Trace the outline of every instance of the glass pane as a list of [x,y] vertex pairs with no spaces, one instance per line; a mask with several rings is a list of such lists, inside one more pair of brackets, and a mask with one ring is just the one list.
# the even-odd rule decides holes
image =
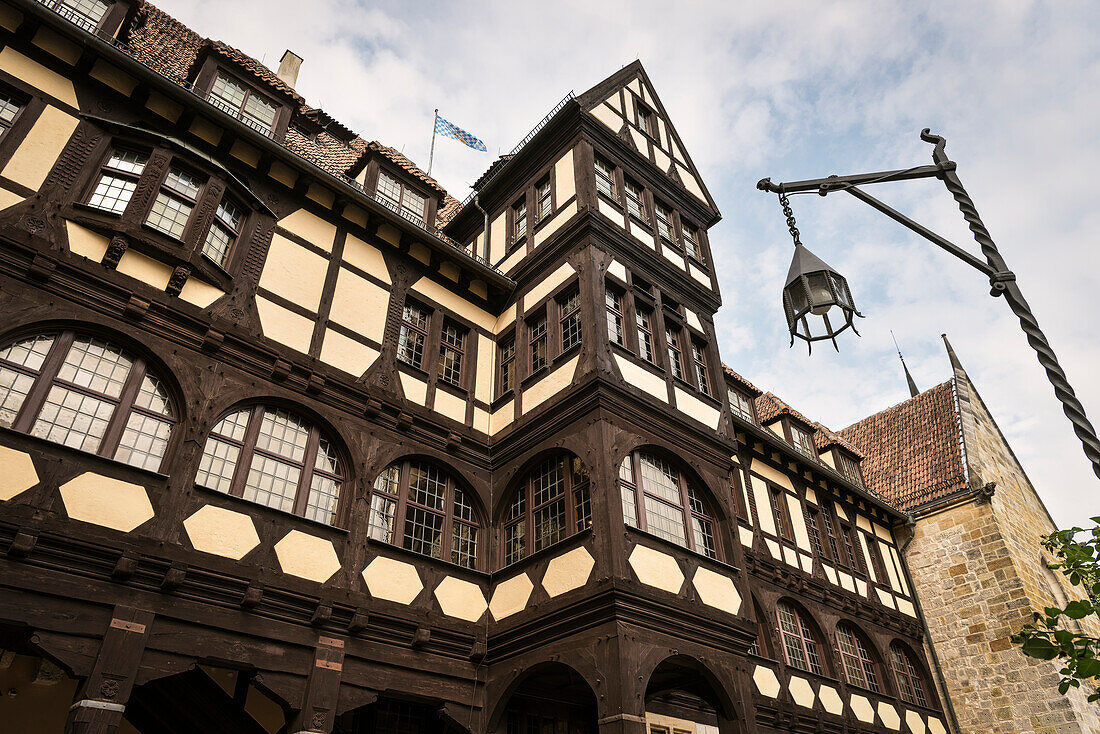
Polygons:
[[212,437],[207,440],[196,477],[196,485],[227,493],[229,492],[240,451],[239,447]]
[[716,558],[716,551],[711,521],[702,518],[693,516],[692,519],[693,539],[696,551],[705,555],[711,558]]
[[396,502],[385,497],[376,494],[372,497],[369,518],[369,526],[368,533],[371,538],[385,542],[392,542],[394,524],[396,508]]
[[310,490],[305,511],[305,517],[310,519],[329,524],[334,523],[339,495],[340,483],[328,477],[316,473],[312,475]]
[[103,174],[100,178],[94,191],[88,202],[90,206],[96,207],[112,212],[120,214],[124,212],[136,188],[136,182],[126,179],[119,178],[108,174]]
[[647,454],[640,454],[641,476],[641,483],[644,490],[678,506],[681,502],[680,492],[678,484],[679,473],[668,462],[659,457]]
[[148,225],[168,235],[178,239],[182,237],[188,221],[193,210],[193,206],[186,202],[163,192],[159,192],[154,202],[146,221]]
[[170,418],[172,413],[168,396],[161,382],[153,376],[146,374],[143,378],[138,394],[135,398],[134,405]]
[[19,341],[0,351],[0,359],[9,363],[22,366],[35,371],[39,370],[47,354],[55,339],[55,335],[37,335],[30,338]]
[[219,73],[216,78],[211,90],[211,94],[215,96],[229,107],[231,112],[235,114],[239,111],[244,101],[245,93],[244,87],[235,81],[223,74]]
[[146,470],[158,471],[166,449],[171,429],[171,423],[135,412],[130,415],[125,431],[115,454],[115,459]]
[[34,378],[6,367],[0,367],[0,426],[8,427],[12,426],[25,399],[34,382]]
[[532,476],[533,496],[533,503],[536,507],[558,497],[564,493],[564,463],[562,459],[558,458],[549,460],[537,468]]
[[251,409],[245,409],[226,416],[213,427],[212,433],[238,441],[242,441],[251,415]]
[[453,526],[451,557],[452,562],[468,568],[475,568],[476,562],[477,528],[456,522]]
[[71,447],[91,452],[97,451],[115,406],[110,402],[89,396],[55,384],[51,389],[32,430],[33,435]]
[[652,497],[645,496],[643,502],[646,513],[646,525],[648,531],[658,536],[682,546],[686,546],[685,527],[683,511],[677,507],[673,507]]
[[625,485],[621,485],[621,497],[623,509],[623,515],[625,524],[632,527],[638,527],[636,500],[636,492],[634,488]]
[[241,222],[243,215],[241,208],[229,199],[225,199],[219,205],[216,213],[218,218],[234,232],[239,231]]
[[337,475],[341,474],[340,464],[335,451],[330,442],[326,439],[322,437],[319,441],[318,449],[314,464],[315,470],[331,474]]
[[21,106],[10,95],[5,92],[0,92],[0,124],[6,127],[11,125]]
[[382,492],[394,496],[398,495],[400,468],[398,465],[390,465],[375,479],[374,488],[376,492]]
[[376,197],[395,210],[399,207],[400,202],[401,186],[398,182],[385,172],[380,172],[376,190]]
[[413,503],[436,510],[443,511],[445,507],[446,477],[438,468],[430,464],[414,463],[410,465],[409,476],[408,500]]
[[397,351],[397,358],[402,361],[415,367],[419,367],[423,356],[425,337],[421,332],[413,330],[408,325],[403,325],[400,330]]
[[443,516],[415,507],[410,506],[406,508],[405,527],[405,547],[412,551],[436,558],[442,558],[442,536]]
[[100,0],[61,0],[59,9],[71,11],[68,13],[60,13],[65,17],[78,22],[78,24],[90,30],[96,27],[107,10],[108,5]]
[[564,499],[560,499],[539,509],[534,512],[534,550],[536,551],[546,547],[566,537],[566,511]]
[[455,518],[469,522],[476,522],[472,505],[468,502],[464,494],[461,490],[455,489],[454,492],[453,513]]
[[117,171],[131,173],[139,177],[143,172],[149,157],[145,154],[132,151],[118,150],[114,150],[107,164],[108,167]]
[[296,416],[286,411],[280,410],[265,409],[262,422],[257,439],[257,448],[299,463],[303,462],[310,429],[305,423]]
[[576,521],[576,531],[579,532],[586,529],[592,525],[592,516],[590,496],[589,491],[587,486],[583,486],[574,492],[574,498]]
[[299,467],[258,454],[254,454],[243,494],[244,498],[270,507],[288,512],[292,512],[301,471]]
[[214,222],[209,230],[202,249],[202,254],[216,264],[223,267],[226,262],[230,248],[234,240],[234,236],[228,229],[218,222]]
[[510,564],[523,558],[526,554],[526,520],[522,520],[505,528],[505,563]]
[[102,340],[96,338],[77,336],[67,355],[58,375],[59,379],[115,398],[119,396],[132,364],[131,358],[124,352]]
[[245,116],[259,123],[262,128],[269,129],[273,126],[277,110],[277,108],[266,100],[259,96],[253,93],[249,97],[244,107],[244,112]]
[[167,176],[164,185],[174,191],[192,199],[198,198],[199,190],[201,182],[198,178],[187,172],[176,168],[171,168]]

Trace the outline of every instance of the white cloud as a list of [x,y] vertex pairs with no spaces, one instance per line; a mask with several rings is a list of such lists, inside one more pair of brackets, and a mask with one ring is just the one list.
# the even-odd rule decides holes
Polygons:
[[[726,219],[711,232],[726,305],[718,315],[722,352],[733,367],[828,425],[842,426],[908,395],[888,332],[896,331],[918,383],[926,388],[950,376],[938,334],[945,330],[1055,516],[1064,525],[1097,513],[1097,482],[1006,304],[989,298],[985,278],[847,196],[797,197],[793,202],[807,246],[848,276],[867,318],[858,324],[864,338],[844,337],[841,351],[788,349],[778,298],[791,247],[775,199],[754,190],[757,178],[793,179],[927,163],[930,150],[916,136],[925,125],[949,138],[948,150],[1087,408],[1100,420],[1100,349],[1096,337],[1100,213],[1091,179],[1100,163],[1100,142],[1095,133],[1100,105],[1100,9],[1083,2],[802,2],[764,3],[568,2],[529,4],[495,2],[366,4],[344,0],[303,4],[286,0],[161,0],[160,5],[206,35],[222,38],[274,66],[286,46],[305,57],[298,89],[362,134],[398,147],[426,166],[433,109],[487,141],[491,152],[508,151],[569,88],[581,91],[637,56],[642,60]],[[974,247],[956,207],[940,183],[934,181],[883,185],[875,193],[960,244]],[[444,140],[438,145],[434,174],[460,198],[492,158]]]

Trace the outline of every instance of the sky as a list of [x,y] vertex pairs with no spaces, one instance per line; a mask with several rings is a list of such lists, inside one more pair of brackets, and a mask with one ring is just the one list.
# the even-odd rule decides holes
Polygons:
[[[839,340],[840,348],[789,346],[779,297],[793,248],[776,197],[755,190],[756,181],[768,175],[776,182],[930,164],[931,147],[918,139],[923,127],[947,138],[947,152],[1093,420],[1100,422],[1100,344],[1097,340],[1100,206],[1090,178],[1100,167],[1100,4],[1011,0],[959,2],[605,2],[598,0],[543,2],[357,2],[353,0],[157,0],[158,5],[204,35],[228,42],[274,67],[287,47],[304,58],[297,91],[366,138],[393,145],[426,168],[434,111],[485,141],[490,154],[476,152],[451,139],[437,139],[433,175],[459,199],[499,152],[507,152],[571,89],[578,94],[638,57],[724,217],[709,233],[724,303],[715,320],[723,361],[761,387],[836,430],[909,397],[891,335],[895,334],[919,388],[928,389],[952,376],[939,334],[946,334],[1059,526],[1079,525],[1100,514],[1100,486],[1014,317],[1002,299],[992,299],[984,276],[848,195],[792,197],[804,245],[847,277],[863,319]],[[960,245],[978,251],[942,182],[927,180],[873,185],[870,192]]]

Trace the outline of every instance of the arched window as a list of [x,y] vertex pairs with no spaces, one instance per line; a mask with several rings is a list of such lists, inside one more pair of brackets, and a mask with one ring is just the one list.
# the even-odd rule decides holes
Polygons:
[[271,406],[256,405],[234,411],[223,417],[213,428],[207,440],[196,478],[196,485],[226,493],[331,525],[335,520],[343,474],[341,465],[332,442],[321,434],[318,428],[292,412]]
[[385,542],[399,544],[415,552],[470,568],[476,568],[479,525],[472,505],[451,475],[434,464],[419,460],[406,460],[389,465],[375,480],[370,512],[369,537]]
[[505,515],[504,522],[504,564],[508,565],[590,526],[592,522],[588,471],[578,457],[561,454],[542,461],[524,476]]
[[926,706],[927,700],[923,685],[922,677],[910,651],[897,642],[890,644],[891,663],[901,698],[906,702],[917,705]]
[[121,461],[140,468],[155,471],[160,468],[175,418],[170,399],[161,381],[148,371],[144,360],[100,338],[66,330],[23,338],[0,349],[0,425],[74,448]]
[[875,665],[870,653],[869,646],[859,632],[850,624],[843,622],[836,628],[837,647],[842,667],[849,684],[865,688],[877,693],[881,692]]
[[712,558],[717,558],[712,519],[698,490],[689,483],[686,477],[670,463],[661,457],[642,451],[636,451],[624,458],[619,470],[619,480],[625,523]]
[[797,608],[788,602],[780,601],[777,606],[778,630],[787,663],[793,667],[808,671],[819,675],[823,675],[823,667],[819,656],[817,639],[810,625]]

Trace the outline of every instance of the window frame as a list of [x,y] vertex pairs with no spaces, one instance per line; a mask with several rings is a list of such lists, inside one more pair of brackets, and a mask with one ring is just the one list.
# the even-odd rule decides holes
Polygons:
[[[727,400],[732,414],[750,423],[757,425],[754,401],[745,393],[726,382],[727,394]],[[741,404],[735,405],[733,398],[736,395],[747,407],[747,411]]]
[[[422,372],[426,372],[424,364],[429,355],[429,345],[431,341],[434,310],[414,299],[406,298],[402,308],[396,353],[396,360],[402,364]],[[421,337],[419,363],[414,363],[402,357],[402,340],[406,339],[406,334],[416,333]],[[408,309],[415,309],[421,311],[424,316],[424,322],[422,326],[410,321],[407,317]]]
[[[597,197],[601,196],[610,199],[616,206],[623,207],[623,202],[619,184],[618,167],[600,154],[594,153],[594,167],[595,189]],[[609,183],[610,193],[601,190],[600,183],[601,179]],[[607,168],[606,172],[601,168],[601,164]]]
[[691,348],[692,352],[693,374],[697,389],[704,395],[708,397],[713,397],[712,393],[710,372],[706,354],[707,350],[707,344],[701,340],[690,337]]
[[[559,355],[573,350],[582,346],[584,332],[581,313],[582,305],[579,283],[574,283],[573,285],[565,288],[554,297],[556,316],[559,327]],[[565,306],[575,299],[575,304],[567,311]],[[575,337],[570,335],[575,333]]]
[[[652,226],[652,217],[648,208],[645,187],[623,176],[624,199],[627,218],[649,230]],[[632,202],[636,206],[637,212],[633,211],[631,206]],[[632,188],[637,190],[636,196],[632,196]]]
[[852,458],[846,453],[838,448],[834,448],[833,452],[835,460],[837,472],[860,488],[865,486],[862,475],[862,471],[861,462]]
[[[285,106],[269,94],[261,91],[225,66],[215,63],[205,93],[208,102],[256,132],[271,138],[276,138],[281,125],[281,119]],[[262,129],[263,121],[253,122],[254,115],[246,115],[245,111],[249,101],[253,96],[273,107],[273,114],[270,129],[266,131]],[[213,91],[219,76],[244,89],[244,96],[234,112],[231,102]]]
[[[927,680],[924,669],[919,661],[915,660],[915,656],[911,649],[896,639],[889,644],[890,666],[899,697],[905,702],[915,706],[930,707],[935,703],[931,695],[931,689],[927,684]],[[899,655],[906,664],[906,670],[900,671],[897,664]],[[908,694],[906,688],[902,684],[902,677],[906,680],[912,692]]]
[[[431,197],[415,186],[407,182],[404,177],[384,166],[379,166],[371,194],[373,198],[388,209],[404,219],[424,227],[428,226],[428,217],[430,212]],[[423,200],[423,208],[419,220],[406,215],[406,195],[411,194]],[[384,176],[398,188],[397,200],[395,204],[392,195],[379,193]]]
[[[626,348],[627,322],[627,310],[625,304],[625,292],[620,288],[610,283],[605,280],[605,296],[604,300],[609,342],[620,347]],[[618,338],[614,337],[616,333]]]
[[0,96],[7,98],[7,103],[16,108],[10,120],[6,121],[0,118],[0,142],[6,139],[11,133],[12,129],[16,128],[22,117],[26,111],[30,98],[25,93],[6,84],[0,84]]
[[655,306],[646,300],[639,304],[639,299],[635,295],[634,300],[634,337],[636,341],[636,353],[638,357],[647,363],[660,369],[657,353],[658,346],[654,334]]
[[[528,376],[540,373],[548,369],[550,362],[549,333],[549,318],[548,309],[544,306],[525,320],[527,335],[527,358]],[[536,345],[541,343],[542,356],[538,356]],[[541,331],[538,330],[541,324]]]
[[[554,181],[554,169],[552,168],[536,181],[534,188],[534,228],[538,228],[543,224],[552,219],[557,209],[556,204],[556,195]],[[545,192],[542,190],[545,185]]]
[[[183,244],[191,240],[195,229],[201,225],[199,214],[199,205],[203,202],[210,179],[202,174],[196,174],[185,165],[175,165],[177,160],[173,159],[160,177],[148,208],[142,220],[142,226],[170,239]],[[178,236],[150,223],[157,200],[161,195],[181,201],[191,207],[183,229]],[[197,187],[197,194],[192,198],[187,194],[171,186],[168,182],[172,174],[177,172],[200,179]],[[213,218],[210,223],[210,227],[214,226]],[[205,246],[205,236],[201,242]]]
[[[588,468],[579,457],[566,451],[559,451],[542,457],[529,463],[510,493],[508,502],[504,504],[499,524],[499,550],[502,568],[518,563],[591,527],[592,523],[591,494],[592,483]],[[534,547],[538,538],[535,519],[537,511],[550,507],[558,501],[564,502],[564,532],[562,536],[540,547]],[[562,491],[539,504],[535,504],[535,478],[540,470],[556,461],[561,461],[562,481]],[[512,554],[509,545],[511,538],[509,530],[523,523],[523,545],[517,554]],[[522,508],[518,514],[514,513],[518,497],[523,492]],[[587,515],[581,511],[587,506]]]
[[[13,419],[9,429],[55,445],[118,462],[139,470],[160,473],[165,467],[175,445],[173,438],[180,419],[178,401],[172,394],[169,384],[156,370],[150,370],[148,360],[109,336],[71,328],[44,328],[6,337],[2,343],[4,350],[27,340],[50,336],[52,341],[37,370],[5,360],[0,362],[1,367],[29,377],[32,381]],[[94,452],[33,433],[49,396],[55,386],[111,405],[111,412]],[[132,359],[131,364],[117,396],[60,377],[60,373],[77,338],[99,341]],[[149,469],[116,457],[119,451],[131,418],[135,414],[149,417],[168,424],[168,435],[165,441],[165,448],[155,469]],[[168,409],[167,415],[136,405],[143,381],[148,376],[162,386]]]
[[[518,383],[517,364],[517,353],[516,334],[514,330],[496,343],[498,365],[496,387],[496,397],[500,398],[514,391]],[[511,348],[509,356],[505,356],[509,344]]]
[[[807,616],[801,608],[787,599],[782,599],[777,602],[775,611],[776,627],[779,644],[783,654],[783,661],[788,667],[823,676],[827,675],[828,668],[824,653],[824,648],[815,624],[807,621]],[[789,631],[785,629],[782,613],[783,606],[789,609],[797,630]],[[805,666],[791,660],[791,652],[788,645],[788,638],[795,644],[796,649],[801,651]]]
[[[724,554],[718,516],[711,507],[712,503],[705,487],[696,487],[689,479],[688,473],[681,468],[678,463],[647,447],[639,447],[626,454],[618,464],[616,485],[620,496],[625,524],[689,551],[721,562]],[[642,459],[643,454],[665,463],[677,473],[677,487],[680,504],[675,506],[669,499],[647,489],[643,480]],[[680,512],[683,518],[682,526],[686,543],[681,544],[649,528],[647,505],[647,498]],[[708,524],[713,553],[698,547],[694,520],[699,520]],[[625,498],[627,492],[633,493],[634,523],[628,522]],[[631,467],[629,480],[623,474],[623,467],[628,461]],[[695,510],[696,503],[703,511]]]
[[659,126],[657,120],[657,114],[655,110],[635,95],[634,97],[635,105],[635,125],[642,132],[655,141],[659,141]]
[[[798,454],[806,458],[814,461],[818,461],[819,457],[817,452],[813,434],[814,430],[808,430],[799,425],[794,420],[787,419],[786,422],[789,440],[790,444]],[[805,443],[800,443],[799,439],[804,439]]]
[[[484,570],[486,566],[485,540],[487,533],[484,517],[475,493],[458,480],[457,474],[444,464],[421,456],[412,456],[388,463],[371,483],[367,492],[369,518],[367,531],[370,541],[385,543],[428,558],[476,571]],[[439,557],[410,548],[407,528],[408,510],[411,505],[415,509],[442,517],[440,551]],[[440,510],[416,502],[410,498],[411,477],[414,464],[432,467],[444,477],[444,509]],[[467,565],[454,559],[456,552],[454,530],[456,524],[473,528],[475,532],[473,565]],[[374,534],[375,498],[395,503],[388,539],[380,538]],[[377,487],[388,471],[396,465],[398,473],[395,494],[387,494]],[[472,521],[457,517],[455,511],[456,493],[460,493],[471,510]]]
[[673,319],[666,313],[663,320],[664,324],[665,358],[667,362],[667,368],[669,373],[674,380],[687,385],[691,385],[686,376],[683,345],[684,330],[679,322]]
[[[505,254],[510,254],[525,243],[531,230],[530,217],[530,209],[527,199],[527,193],[525,190],[508,208],[508,243]],[[519,228],[522,221],[522,230]]]
[[[444,317],[441,324],[436,375],[438,382],[459,389],[466,389],[467,377],[467,359],[468,345],[470,332],[465,326],[452,319]],[[444,361],[448,352],[457,356],[458,374],[456,379],[452,379],[445,376],[446,367]],[[446,340],[446,334],[449,327],[457,334],[458,341],[457,345]]]
[[[845,619],[837,624],[835,632],[838,667],[849,685],[864,689],[880,695],[884,693],[881,682],[882,678],[873,653],[873,648],[860,629]],[[861,680],[854,680],[851,665],[855,666],[854,671],[859,674]]]
[[[141,146],[132,146],[124,144],[117,144],[112,141],[91,179],[85,195],[79,199],[81,203],[95,211],[118,219],[127,215],[134,203],[134,196],[146,175],[153,153]],[[90,203],[106,175],[119,179],[131,182],[134,187],[130,192],[123,208],[119,210]],[[116,153],[121,155],[130,154],[144,157],[140,172],[136,173],[112,166]],[[142,212],[142,224],[148,213]]]

